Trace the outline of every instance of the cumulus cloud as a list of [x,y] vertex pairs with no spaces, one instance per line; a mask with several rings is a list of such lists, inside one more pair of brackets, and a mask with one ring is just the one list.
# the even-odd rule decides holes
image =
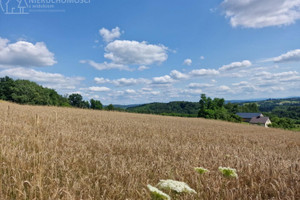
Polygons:
[[192,64],[192,60],[190,59],[185,59],[183,63],[185,65],[190,66]]
[[221,85],[221,87],[220,85],[218,89],[221,91],[230,91],[231,90],[230,87],[229,87],[225,85]]
[[196,77],[199,76],[216,75],[220,74],[218,73],[220,72],[214,69],[198,69],[196,70],[191,70],[193,71],[189,72],[189,75]]
[[290,51],[286,53],[272,59],[273,61],[277,63],[290,62],[295,62],[300,61],[300,49],[297,49]]
[[127,66],[122,64],[110,63],[105,62],[103,63],[98,63],[92,60],[81,60],[80,63],[83,64],[87,64],[93,67],[98,70],[106,70],[117,69],[121,70],[132,71],[132,69]]
[[188,86],[189,88],[194,89],[204,88],[213,87],[214,85],[213,84],[201,83],[190,83]]
[[185,79],[186,79],[190,77],[186,74],[180,72],[176,70],[172,70],[170,74],[170,76],[174,79],[178,80]]
[[264,27],[273,26],[289,25],[293,23],[300,18],[300,0],[224,0],[221,5],[225,12],[225,16],[230,19],[230,24],[234,27],[240,26],[244,27],[253,28],[260,28]]
[[152,81],[152,84],[169,84],[174,82],[174,81],[169,75],[165,75],[165,76],[158,77],[154,77]]
[[14,78],[30,80],[42,84],[43,86],[55,89],[63,89],[61,90],[70,89],[75,89],[77,85],[78,85],[85,79],[82,77],[67,77],[61,74],[57,73],[51,73],[39,71],[32,69],[24,68],[20,67],[18,68],[13,68],[7,69],[0,71],[0,77],[3,76],[9,76]]
[[274,80],[275,78],[280,79],[287,77],[293,77],[298,75],[299,73],[296,71],[289,71],[285,72],[273,73],[265,71],[261,71],[263,72],[256,73],[254,78],[252,79],[260,79],[264,80],[269,79]]
[[110,91],[110,88],[105,87],[101,87],[94,86],[87,88],[90,90],[88,91],[99,92],[105,92]]
[[128,94],[136,94],[136,91],[132,89],[127,89],[124,91]]
[[142,65],[143,66],[139,66],[138,70],[141,71],[143,71],[149,69],[149,67]]
[[56,62],[54,56],[54,54],[47,49],[46,45],[42,42],[38,42],[34,44],[29,42],[24,41],[20,41],[13,43],[9,43],[9,40],[1,38],[0,39],[0,65],[8,66],[31,67],[53,66]]
[[110,42],[117,38],[119,38],[121,35],[120,29],[121,28],[117,27],[111,30],[111,31],[105,28],[100,29],[99,32],[99,33],[102,37],[105,42]]
[[242,81],[238,83],[234,83],[231,85],[236,86],[243,86],[252,85],[248,82],[246,81]]
[[101,84],[107,83],[114,84],[116,86],[121,87],[128,86],[132,86],[142,84],[146,84],[151,82],[150,80],[142,78],[134,79],[136,78],[122,78],[113,80],[107,79],[100,77],[95,77],[94,80],[96,83]]
[[252,65],[252,64],[249,60],[245,60],[241,62],[234,62],[230,64],[226,65],[224,65],[220,68],[218,69],[221,71],[226,71],[233,70],[239,68],[248,67]]
[[142,84],[150,83],[150,81],[146,79],[141,78],[137,79],[132,78],[126,79],[128,78],[122,78],[120,79],[112,80],[111,83],[115,85],[120,87],[127,86],[131,86],[135,85]]
[[109,83],[110,81],[111,80],[107,79],[100,77],[102,78],[96,77],[95,76],[94,81],[99,84]]
[[148,44],[148,43],[144,41],[143,42],[124,40],[115,40],[107,45],[105,49],[106,51],[105,55],[104,56],[105,58],[110,60],[114,63],[121,65],[150,65],[156,63],[161,63],[168,59],[167,51],[167,47],[166,47],[162,45],[158,45]]
[[200,89],[184,89],[186,90],[182,90],[180,93],[184,94],[195,95],[199,95],[204,92]]
[[274,88],[279,87],[286,89],[296,90],[295,89],[295,88],[299,88],[299,84],[300,78],[299,73],[296,71],[292,71],[273,73],[265,71],[262,71],[262,72],[254,74],[255,75],[251,78],[250,79],[252,84],[256,87],[258,91],[266,91],[268,92],[273,91]]

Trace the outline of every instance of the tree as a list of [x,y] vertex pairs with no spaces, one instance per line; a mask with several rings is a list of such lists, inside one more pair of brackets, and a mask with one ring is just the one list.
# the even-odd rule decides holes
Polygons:
[[200,105],[200,109],[198,113],[198,117],[213,119],[217,119],[224,120],[228,121],[241,122],[241,118],[236,115],[225,108],[227,107],[233,110],[238,108],[236,107],[238,106],[234,106],[231,104],[227,105],[229,106],[224,105],[225,101],[223,98],[216,98],[212,99],[209,97],[207,98],[205,94],[202,94],[201,96],[201,100],[199,101]]
[[255,103],[245,103],[244,105],[240,106],[239,107],[239,112],[242,112],[255,113],[259,112],[258,105]]
[[113,110],[114,110],[114,106],[111,104],[110,104],[105,108],[110,111]]
[[91,109],[102,110],[103,108],[103,107],[102,103],[98,100],[91,99],[90,101],[90,105]]
[[14,88],[15,84],[14,80],[10,78],[7,76],[3,78],[0,78],[0,99],[5,100],[11,101],[12,99],[11,94],[12,96],[12,89]]
[[271,123],[270,127],[278,128],[289,129],[295,128],[295,125],[292,120],[288,118],[284,118],[274,117],[275,118],[271,118],[272,124]]
[[229,103],[226,104],[225,107],[228,111],[229,112],[233,114],[239,113],[238,112],[238,104],[233,104],[229,102]]
[[68,98],[70,105],[76,107],[82,107],[82,101],[83,103],[82,99],[83,99],[81,95],[79,94],[71,94]]
[[207,99],[205,94],[201,94],[201,98],[199,102],[200,106],[200,109],[198,113],[198,117],[205,117],[206,115],[205,109],[206,110]]
[[80,108],[84,108],[89,109],[90,108],[90,104],[89,101],[82,101],[80,107]]

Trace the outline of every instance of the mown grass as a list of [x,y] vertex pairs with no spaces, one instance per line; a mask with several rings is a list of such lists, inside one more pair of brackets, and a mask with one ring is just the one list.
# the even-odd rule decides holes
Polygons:
[[[155,185],[161,179],[171,179],[185,182],[196,190],[197,194],[178,196],[179,199],[300,199],[300,134],[296,132],[254,126],[211,120],[113,112],[84,110],[69,108],[30,106],[22,106],[0,101],[0,199],[150,199],[150,194],[147,188],[147,184]],[[238,179],[223,178],[218,171],[218,166],[237,168]],[[207,174],[199,175],[193,169],[199,166],[205,167],[211,171]]]

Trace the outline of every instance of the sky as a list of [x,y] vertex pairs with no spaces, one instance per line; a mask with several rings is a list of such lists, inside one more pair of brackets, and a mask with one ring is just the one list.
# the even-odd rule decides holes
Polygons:
[[104,104],[136,104],[154,102],[185,101],[199,101],[200,94],[204,93],[208,96],[236,100],[264,98],[278,98],[300,96],[300,0],[191,0],[187,1],[177,0],[123,0],[18,0],[10,1],[0,0],[0,77],[7,76],[17,79],[31,80],[45,87],[53,88],[61,94],[79,93],[87,100],[93,98],[99,100]]

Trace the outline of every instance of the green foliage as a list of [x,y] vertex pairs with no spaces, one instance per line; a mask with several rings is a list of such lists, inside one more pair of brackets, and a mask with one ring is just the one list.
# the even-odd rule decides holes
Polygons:
[[197,173],[201,174],[201,175],[209,172],[209,170],[202,167],[198,167],[194,168]]
[[91,109],[102,110],[103,108],[103,107],[102,103],[98,100],[91,99],[90,102],[90,107]]
[[238,106],[238,112],[243,113],[258,113],[259,111],[258,104],[256,103],[245,103],[245,104]]
[[[200,106],[199,112],[198,113],[198,117],[200,117],[210,119],[217,119],[236,122],[241,122],[241,118],[238,116],[234,114],[237,112],[233,112],[238,108],[232,104],[231,104],[227,106],[225,105],[225,101],[224,99],[216,98],[212,99],[209,97],[207,98],[205,94],[202,94],[199,102]],[[228,109],[225,108],[227,107]]]
[[71,94],[68,98],[70,105],[74,107],[81,107],[83,103],[83,99],[82,95],[78,94]]
[[74,107],[83,108],[90,108],[90,103],[88,101],[84,101],[82,95],[75,93],[76,94],[71,94],[68,98],[70,105]]
[[115,109],[113,105],[111,104],[110,104],[106,107],[106,111],[107,110],[111,111]]
[[271,127],[287,129],[298,130],[297,126],[300,124],[300,98],[289,98],[285,99],[270,99],[263,101],[257,102],[259,105],[259,109],[264,112],[263,114],[270,117],[270,119],[272,123],[270,126]]
[[236,172],[236,169],[235,169],[228,167],[220,167],[218,168],[221,174],[226,177],[234,178],[238,178],[238,176]]
[[178,116],[191,117],[191,116],[196,117],[199,109],[199,104],[197,103],[191,102],[177,101],[173,101],[175,102],[163,103],[154,103],[146,104],[134,107],[127,108],[126,111],[130,112],[141,113],[154,114],[158,114],[174,116]]
[[23,104],[40,105],[44,105],[63,106],[67,107],[71,106],[81,108],[103,109],[102,103],[98,100],[91,99],[90,101],[84,101],[82,96],[79,94],[72,94],[69,96],[64,96],[60,95],[53,89],[45,88],[33,82],[26,80],[14,80],[6,76],[6,77],[0,79],[0,99],[17,103]]
[[278,128],[291,129],[296,128],[295,124],[292,119],[286,118],[273,117],[271,118],[272,124],[268,126],[271,127]]
[[26,80],[18,80],[14,81],[14,80],[8,77],[3,77],[5,78],[0,78],[0,99],[14,102],[22,104],[43,105],[65,106],[69,106],[68,102],[66,98],[58,94],[55,90],[47,88],[45,88],[33,82]]

